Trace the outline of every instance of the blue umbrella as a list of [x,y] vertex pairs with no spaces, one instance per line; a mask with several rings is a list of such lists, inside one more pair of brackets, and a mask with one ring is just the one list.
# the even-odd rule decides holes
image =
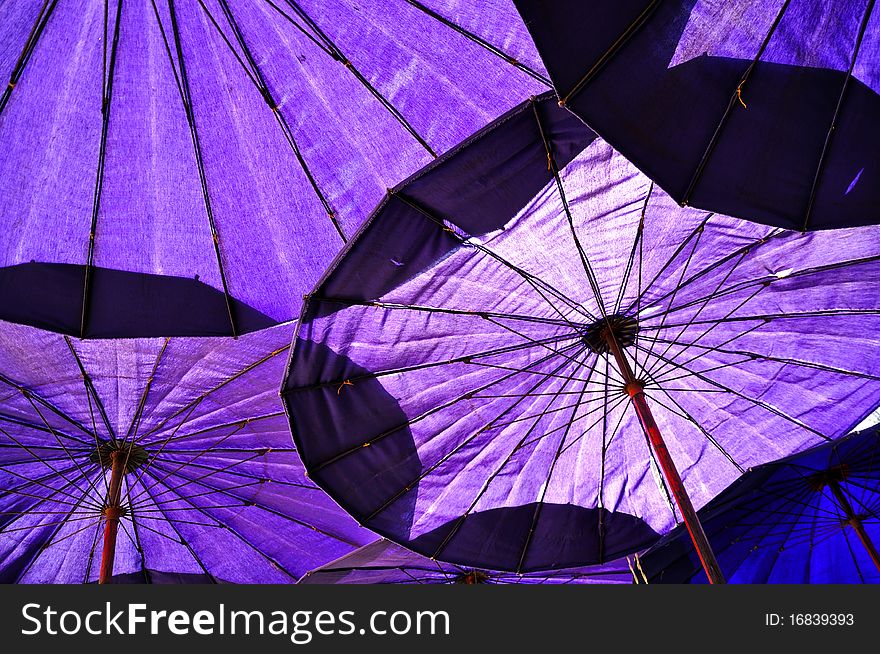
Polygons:
[[[876,545],[880,539],[880,428],[873,427],[846,438],[779,461],[752,469],[700,512],[702,523],[724,572],[731,583],[880,583],[880,558]],[[640,561],[650,582],[673,583],[706,583],[686,531],[676,529],[650,549]]]

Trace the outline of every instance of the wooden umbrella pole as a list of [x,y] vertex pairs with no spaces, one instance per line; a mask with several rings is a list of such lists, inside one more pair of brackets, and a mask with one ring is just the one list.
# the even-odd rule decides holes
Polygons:
[[697,515],[654,418],[645,396],[643,383],[637,379],[610,326],[604,330],[604,339],[615,359],[625,382],[625,389],[631,400],[669,488],[682,515],[685,524],[710,583],[715,584],[726,584],[723,574]]
[[880,555],[873,542],[870,538],[865,529],[861,519],[854,511],[851,504],[836,480],[833,479],[828,482],[828,486],[832,492],[845,515],[847,519],[847,523],[853,528],[877,569],[880,571]]
[[104,508],[105,526],[99,578],[99,584],[109,583],[112,578],[115,554],[115,549],[119,522],[122,512],[120,504],[121,486],[126,460],[126,453],[121,450],[113,450],[111,454],[111,478],[109,486],[108,498]]

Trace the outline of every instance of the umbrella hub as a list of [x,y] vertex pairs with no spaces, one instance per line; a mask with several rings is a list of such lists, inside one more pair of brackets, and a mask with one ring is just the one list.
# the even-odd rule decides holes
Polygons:
[[613,314],[599,319],[583,328],[581,332],[582,341],[596,354],[604,354],[609,352],[608,336],[612,336],[622,349],[634,345],[639,329],[638,321],[633,317],[620,314]]
[[843,482],[847,479],[849,470],[847,464],[841,464],[814,474],[807,478],[807,482],[811,489],[818,492],[827,486],[835,485]]
[[488,583],[489,577],[486,573],[479,570],[470,570],[472,571],[462,573],[456,577],[455,582],[457,584],[471,585]]
[[133,472],[148,461],[148,454],[144,448],[134,443],[116,440],[99,441],[89,455],[89,460],[105,469],[111,469],[114,457],[121,457],[125,466],[125,474]]

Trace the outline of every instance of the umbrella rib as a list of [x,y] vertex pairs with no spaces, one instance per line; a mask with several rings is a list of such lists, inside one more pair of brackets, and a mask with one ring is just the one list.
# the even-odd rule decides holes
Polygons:
[[[708,215],[699,226],[697,235],[682,268],[678,281],[671,294],[670,304],[674,304],[678,292],[682,287],[687,270],[691,263],[699,245],[702,236],[705,230],[705,226],[709,217]],[[655,341],[649,342],[649,351],[645,358],[646,362],[653,352]],[[659,329],[662,329],[668,315],[665,311],[661,318]]]
[[177,535],[179,540],[178,541],[174,541],[170,536],[148,526],[142,524],[143,527],[167,538],[184,546],[195,562],[199,565],[206,576],[208,576],[212,583],[217,583],[216,578],[209,572],[207,567],[196,554],[192,547],[183,536],[174,523],[166,518],[166,521],[170,527]]
[[[33,452],[29,446],[25,445],[19,441],[7,431],[0,429],[4,435],[15,443],[38,461],[42,462],[57,475],[72,485],[81,488],[56,468],[39,457]],[[74,458],[66,448],[62,444],[62,448],[70,461],[72,462],[81,476],[86,480],[98,496],[100,493],[91,481],[86,475],[78,461]],[[7,469],[7,472],[13,472]]]
[[[814,274],[827,272],[874,262],[880,259],[880,254],[866,257],[810,267],[792,273],[784,277],[778,277],[774,275],[768,275],[762,278],[742,281],[727,289],[717,291],[705,296],[691,300],[678,306],[666,309],[663,313],[668,314],[689,308],[702,302],[738,293],[753,286],[768,286],[772,283],[795,279]],[[662,314],[654,314],[653,319]]]
[[632,247],[614,306],[613,313],[617,313],[620,310],[623,299],[628,286],[637,251],[639,252],[639,281],[641,276],[643,237],[646,211],[654,188],[654,182],[651,181],[641,209],[640,217]]
[[[43,426],[12,416],[0,413],[0,421],[6,422],[38,431],[50,434],[50,430],[43,425]],[[69,434],[61,432],[62,437],[85,446],[91,445],[86,441],[69,435]],[[47,446],[39,446],[43,449],[47,449]],[[87,449],[81,448],[73,447],[70,449]],[[0,444],[0,447],[7,447],[7,445]],[[64,449],[62,448],[55,448],[53,449]],[[49,448],[54,448],[51,445]]]
[[317,47],[323,51],[327,55],[336,60],[338,60],[337,55],[324,43],[323,43],[310,32],[304,28],[301,24],[296,21],[280,7],[271,0],[266,0],[267,3],[278,13],[293,25]]
[[493,311],[470,310],[431,306],[396,303],[380,301],[366,301],[330,296],[321,296],[313,295],[308,299],[325,303],[338,304],[348,307],[373,307],[391,310],[402,310],[453,315],[481,317],[489,317],[557,326],[571,327],[572,323],[568,320]]
[[[305,490],[320,490],[313,485],[309,485],[296,482],[287,481],[273,480],[272,483]],[[229,472],[234,475],[248,479],[260,480],[266,479],[252,474],[230,470],[234,466],[230,466],[221,470],[224,472]],[[270,452],[278,452],[273,448],[262,448],[257,455],[250,458],[242,459],[234,463],[235,466],[242,464],[247,463]],[[203,469],[214,470],[215,473],[220,471],[205,464],[187,463],[188,467]],[[210,453],[215,454],[219,449],[211,448]],[[254,453],[254,450],[241,450],[246,453]],[[178,463],[170,458],[166,463]],[[154,467],[157,467],[164,462],[154,463]],[[181,450],[175,450],[173,454],[179,454]],[[197,453],[196,450],[191,453]],[[225,451],[221,449],[218,451]]]
[[[823,440],[828,441],[832,440],[817,430],[808,426],[794,418],[786,414],[779,409],[761,401],[749,397],[743,394],[733,390],[711,379],[704,376],[700,373],[695,371],[691,371],[692,374],[703,381],[728,392],[742,399],[744,399],[764,409],[773,414],[783,418],[805,430],[820,436]],[[672,362],[677,367],[684,367],[679,364]]]
[[785,1],[770,27],[769,31],[764,38],[754,58],[741,77],[739,83],[732,93],[727,106],[703,154],[683,196],[681,201],[684,206],[688,205],[698,183],[717,145],[724,126],[737,103],[742,103],[744,110],[746,106],[741,97],[742,88],[746,83],[757,65],[790,4],[790,0]]
[[436,12],[416,0],[404,0],[410,5],[483,48],[509,64],[520,70],[549,88],[552,88],[552,83],[549,79],[532,68],[522,63],[501,49]]
[[866,583],[865,579],[860,567],[852,545],[849,539],[849,535],[846,529],[842,529],[842,533],[845,541],[847,545],[847,548],[852,558],[854,566],[862,584]]
[[[767,324],[763,322],[757,322],[753,326],[730,337],[718,344],[711,346],[698,346],[705,350],[701,353],[697,354],[683,362],[676,362],[677,357],[707,335],[714,329],[715,325],[706,330],[695,339],[687,343],[679,343],[682,349],[674,355],[668,358],[669,360],[675,362],[683,368],[689,364],[708,354],[719,350],[730,343],[743,337],[751,333]],[[663,364],[658,366],[655,364],[655,371],[646,371],[646,375],[653,381],[672,373],[672,369],[666,371],[667,365]],[[664,384],[689,376],[690,373],[682,376],[663,379]],[[660,340],[656,336],[652,339]],[[660,376],[656,373],[662,373]],[[735,312],[739,307],[734,309]]]
[[[212,488],[220,493],[242,502],[242,507],[250,506],[280,517],[300,526],[353,547],[357,548],[358,544],[297,519],[269,506],[242,497],[224,490],[213,487],[209,484],[201,484],[208,488]],[[251,544],[234,528],[225,524],[223,528],[234,534],[249,546],[278,567],[291,577],[296,578],[286,568],[273,558],[255,546]],[[197,511],[208,518],[221,522],[213,516],[205,509],[192,502],[185,496],[179,495],[180,499],[191,506]],[[186,479],[185,475],[180,476]]]
[[[763,237],[738,248],[732,252],[699,270],[681,284],[680,288],[690,285],[738,256],[742,255],[772,240],[786,235],[785,230],[777,230]],[[658,274],[638,297],[627,307],[626,312],[631,311],[633,307],[638,305],[645,294],[662,275],[666,268],[680,252],[676,252],[670,260],[666,263]],[[676,289],[672,289],[655,298],[648,306],[656,305],[668,298]],[[688,241],[693,235],[688,236]]]
[[[63,527],[65,523],[63,522],[55,527],[52,533],[42,547],[35,552],[26,566],[17,575],[15,583],[21,583],[21,581],[34,565],[41,554],[50,546],[57,535]],[[88,492],[87,488],[81,497],[79,501],[83,502],[87,496]],[[68,516],[72,516],[77,507],[74,507]],[[100,526],[100,518],[96,521]]]
[[[708,430],[704,429],[686,409],[663,389],[660,388],[668,399],[684,414],[683,417],[694,425],[704,436],[737,470],[742,476],[746,471],[720,443],[716,439]],[[668,410],[671,410],[664,403],[653,396],[653,400]]]
[[[261,450],[254,452],[250,456],[233,462],[221,468],[212,468],[208,466],[192,463],[195,459],[213,450],[210,446],[203,451],[195,455],[191,460],[184,462],[169,472],[164,468],[160,468],[158,464],[154,463],[152,467],[157,472],[167,472],[166,476],[162,478],[162,484],[170,477],[175,475],[183,477],[183,475],[178,475],[179,471],[185,467],[191,467],[208,468],[209,472],[195,479],[185,478],[190,480],[185,483],[173,487],[169,484],[165,484],[168,489],[175,492],[180,496],[179,490],[188,485],[194,483],[199,483],[204,479],[217,474],[228,472],[235,467],[249,462],[261,457],[268,452]],[[161,492],[152,497],[159,497],[167,491]],[[266,478],[259,478],[259,482],[264,482]],[[254,485],[255,482],[246,484],[244,486]],[[240,475],[234,471],[230,474]],[[173,465],[179,462],[168,462]],[[137,496],[130,501],[134,502],[137,498]],[[248,478],[256,478],[248,475]]]
[[[107,430],[112,439],[116,441],[116,434],[107,415],[104,407],[90,377],[83,364],[69,336],[63,335],[64,340],[74,358],[87,394],[92,396]],[[95,430],[96,446],[97,444],[97,430]]]
[[[669,352],[670,348],[681,338],[693,322],[703,311],[712,299],[716,297],[723,286],[744,259],[747,252],[743,252],[730,269],[716,286],[713,292],[703,299],[697,310],[691,317],[686,325],[680,329],[676,336],[671,339],[662,353],[665,357]],[[665,321],[672,309],[663,312],[663,321]],[[671,305],[674,301],[674,295],[672,300],[669,301]],[[654,344],[658,340],[654,338]]]
[[651,0],[644,9],[608,48],[573,87],[564,95],[559,92],[560,105],[564,106],[590,82],[601,70],[622,48],[629,40],[647,21],[654,11],[660,5],[660,0]]
[[[639,306],[656,282],[663,277],[666,271],[684,250],[695,236],[699,235],[705,230],[705,226],[714,214],[710,213],[706,213],[703,219],[676,248],[652,279],[641,292],[629,305],[624,313],[629,313],[634,306]],[[713,269],[713,266],[702,270],[696,273],[690,278],[672,289],[665,294],[649,303],[644,305],[645,308],[663,300],[671,294],[677,293],[679,289],[686,286],[699,277]],[[717,265],[722,265],[723,259]],[[752,247],[750,245],[743,248]]]
[[546,133],[539,114],[537,104],[533,101],[531,104],[547,159],[548,167],[554,179],[573,240],[598,307],[601,317],[605,318],[607,314],[598,281],[576,231],[573,218],[556,162]]
[[[596,319],[589,311],[557,289],[551,285],[518,266],[514,264],[492,250],[472,239],[471,235],[450,220],[444,220],[435,216],[427,209],[414,200],[403,193],[392,190],[390,195],[397,198],[421,215],[463,246],[471,247],[495,260],[502,265],[508,268],[524,279],[547,303],[554,310],[567,322],[571,324],[569,319],[537,288],[536,283],[541,285],[571,310],[578,312],[589,320]],[[447,223],[459,230],[458,232],[447,225]]]
[[[220,445],[243,429],[246,422],[236,426],[232,431],[219,439],[215,444]],[[181,469],[186,466],[188,462],[183,462],[176,469],[171,471],[163,478],[156,483],[163,483],[169,477],[175,474]],[[129,497],[129,503],[135,502],[140,497],[150,488],[145,485],[145,489],[133,497]],[[211,447],[210,445],[199,453],[195,455],[191,461],[196,459],[210,451]],[[152,459],[151,464],[154,464],[157,454]],[[144,466],[142,473],[146,472],[148,466]],[[154,483],[153,486],[157,485]]]
[[[158,353],[138,403],[138,406],[124,437],[122,441],[130,440],[133,444],[137,437],[147,400],[153,383],[161,361],[171,339],[166,336]],[[126,458],[126,464],[131,452],[131,447],[129,447],[129,452]]]
[[[285,389],[285,393],[317,390],[328,387],[339,388],[340,384],[345,381],[356,383],[360,381],[374,379],[384,376],[416,371],[438,366],[460,363],[482,365],[472,360],[476,358],[485,358],[535,348],[532,343],[518,343],[513,346],[507,346],[436,362],[425,363],[368,373],[347,378],[315,383],[305,386],[293,387]],[[565,334],[542,340],[546,343],[555,343],[580,339],[579,335]],[[567,349],[578,344],[571,343],[560,348]],[[525,371],[515,370],[521,372]]]
[[[108,38],[109,5],[111,0],[105,0],[104,11],[102,93],[102,125],[93,197],[92,210],[84,278],[81,312],[80,337],[86,337],[94,261],[97,225],[101,205],[106,157],[107,141],[109,127],[115,70],[116,66],[122,9],[122,0],[117,0],[112,39]],[[110,41],[110,53],[109,68],[107,62],[107,42]]]
[[83,578],[83,584],[87,584],[91,576],[91,570],[95,552],[97,548],[97,544],[102,531],[101,526],[101,522],[99,519],[96,523],[96,528],[95,533],[89,553],[85,574]]
[[347,243],[347,238],[326,196],[321,190],[297,143],[287,120],[281,111],[262,73],[249,48],[241,30],[226,0],[219,0],[221,7],[238,43],[245,55],[248,65],[241,59],[202,0],[198,2],[208,15],[211,21],[239,62],[261,95],[272,112],[275,119],[313,191],[322,205],[326,214],[343,243]]
[[[552,476],[564,450],[565,442],[571,430],[577,410],[574,409],[557,447],[545,480],[542,486],[533,514],[531,522],[521,554],[518,561],[516,573],[521,573],[523,569],[528,552],[544,503],[549,486],[552,480]],[[598,355],[594,360],[589,372],[588,379],[590,378],[598,366]],[[583,385],[581,399],[586,391],[586,384]]]
[[141,435],[141,442],[146,437],[151,435],[162,429],[168,422],[189,410],[193,409],[203,400],[210,395],[255,369],[266,362],[271,360],[279,354],[288,350],[291,345],[286,345],[271,352],[228,377],[217,385],[202,394],[196,398],[188,402],[157,425]]
[[[1,382],[19,391],[29,400],[34,400],[48,409],[53,413],[81,431],[89,437],[93,435],[86,427],[80,424],[64,412],[49,401],[43,398],[36,392],[29,389],[23,385],[16,382],[4,375],[0,374],[0,382]],[[90,445],[90,443],[81,439],[77,439],[71,436],[64,434],[68,439],[76,441],[80,443]],[[45,425],[45,419],[43,421]]]
[[[184,494],[177,492],[180,488],[196,482],[191,480],[184,483],[173,486],[166,484],[166,489],[156,494],[155,497],[146,498],[129,506],[134,506],[143,512],[147,512],[151,510],[143,508],[148,504],[152,503],[159,507],[161,505],[174,504],[180,500],[175,498],[164,499],[158,502],[156,499],[167,493],[173,492],[182,498]],[[247,488],[261,485],[265,480],[261,479],[245,483],[237,484],[226,489],[233,490],[241,488]],[[209,490],[191,494],[185,496],[190,499],[215,494],[215,490]],[[172,510],[174,509],[167,509],[157,508],[158,511]]]
[[346,68],[360,83],[395,119],[432,157],[436,158],[437,154],[426,141],[396,107],[376,89],[342,52],[338,46],[330,39],[310,16],[293,0],[286,0],[287,4],[299,17],[306,24],[324,41],[328,48],[332,52],[331,57],[343,64]]
[[[567,445],[563,451],[565,451],[578,442],[591,430],[599,424],[603,417],[602,415],[592,423],[576,438]],[[529,445],[540,440],[566,427],[564,425],[545,431],[523,445]],[[578,422],[597,412],[603,411],[604,406],[600,404],[573,420],[573,422]],[[613,411],[620,407],[627,398],[622,394],[611,406],[611,410]],[[548,414],[557,412],[575,406],[579,406],[586,403],[582,403],[575,405],[569,405],[561,409],[559,408],[547,412]]]
[[[379,434],[369,439],[363,444],[345,450],[311,467],[311,471],[318,471],[325,467],[334,463],[345,457],[358,451],[362,448],[371,445],[388,436],[402,429],[410,426],[440,411],[445,409],[462,400],[471,398],[474,393],[478,393],[506,380],[511,378],[517,374],[521,374],[536,366],[540,365],[555,357],[553,353],[531,363],[524,370],[515,370],[492,381],[473,391],[468,391],[447,402],[432,408],[415,417],[409,419],[404,423]],[[577,342],[565,347],[585,347]]]
[[[459,518],[432,554],[432,559],[439,557],[458,532],[488,489],[491,484],[518,451],[522,449],[530,435],[534,432],[540,422],[547,414],[550,408],[559,396],[554,396],[547,403],[540,413],[532,417],[534,421],[515,447],[511,450],[497,468],[488,476],[472,502]],[[494,429],[497,422],[503,416],[516,408],[522,400],[518,400],[493,419],[487,427],[468,439],[443,458],[410,486],[414,486],[424,476],[438,467],[479,434],[490,429]],[[572,381],[577,368],[574,368],[572,372],[560,386],[561,391]],[[566,366],[566,362],[562,362],[554,372],[558,372]],[[536,389],[546,380],[541,380],[532,388]],[[580,355],[586,351],[585,347],[578,351]]]
[[[238,330],[221,250],[220,241],[215,221],[207,180],[202,151],[193,109],[191,95],[175,7],[174,0],[168,0],[173,39],[179,67],[179,89],[191,136],[202,193],[202,196],[212,238],[214,252],[221,281],[228,316],[233,337],[238,337]],[[174,68],[173,59],[170,65]],[[162,31],[164,39],[164,28]]]
[[849,84],[869,21],[875,4],[874,0],[869,0],[857,34],[851,59],[838,99],[832,119],[826,134],[816,171],[813,179],[803,224],[802,231],[806,231],[812,216],[813,209],[826,158],[837,124]]
[[[799,366],[823,371],[866,379],[874,381],[880,381],[880,376],[838,368],[824,364],[783,357],[777,357],[770,355],[758,353],[747,350],[729,350],[722,347],[702,345],[694,342],[688,344],[688,347],[694,347],[723,354],[735,355],[747,357],[753,360],[758,359]],[[667,339],[656,338],[657,341],[673,343]]]
[[[59,488],[43,483],[47,480],[59,476],[54,471],[35,479],[22,475],[11,470],[5,472],[27,482],[13,488],[4,488],[0,493],[0,497],[4,497],[11,493],[44,501],[55,497],[59,493],[79,503],[79,495],[75,495],[62,490],[69,486],[77,489],[77,491],[89,491],[70,481],[65,479],[66,485]],[[49,496],[26,493],[20,489],[36,484],[53,492]],[[72,505],[73,503],[62,500],[53,499],[54,502]],[[96,503],[92,508],[98,510],[101,508]]]
[[[694,321],[693,325],[754,321],[767,321],[779,319],[793,319],[842,316],[859,316],[864,315],[873,316],[880,315],[880,310],[870,309],[825,309],[801,312],[773,313],[749,316],[740,316],[721,319],[711,319]],[[669,329],[680,327],[681,323],[665,325],[663,329]],[[643,330],[658,330],[657,326],[643,326]]]
[[[524,395],[498,414],[471,436],[463,441],[450,452],[442,457],[439,461],[421,472],[418,476],[376,509],[366,518],[365,522],[369,523],[389,506],[409,492],[423,479],[464,447],[468,445],[481,434],[495,428],[496,422],[515,408],[529,396]],[[543,411],[540,415],[534,416],[535,422],[524,435],[522,441],[533,431],[543,415]],[[534,384],[532,390],[537,389],[549,379],[545,377]],[[567,362],[563,362],[555,368],[554,373],[563,369]],[[553,356],[547,356],[541,363],[551,360]],[[544,411],[548,409],[554,400],[550,400]],[[493,475],[487,480],[486,485],[491,482]],[[582,345],[579,352],[583,352],[586,348]],[[440,554],[438,549],[432,558]],[[502,381],[513,376],[506,375]],[[479,500],[481,493],[475,502]]]
[[[233,421],[198,429],[194,431],[176,435],[164,439],[159,438],[149,441],[141,441],[141,444],[145,446],[158,442],[169,443],[184,440],[195,439],[206,434],[240,424],[243,419],[238,419]],[[283,411],[280,411],[247,418],[249,423],[281,417],[285,415]],[[273,451],[286,451],[287,448],[272,448]],[[173,452],[177,453],[187,451],[175,448]],[[233,451],[237,448],[227,448],[219,451]],[[288,448],[292,451],[297,451],[293,448]],[[180,426],[186,423],[184,420]]]
[[45,0],[37,16],[37,20],[31,30],[13,70],[8,84],[0,97],[0,116],[4,110],[14,89],[17,85],[31,56],[34,51],[57,4],[57,0]]
[[[241,502],[243,507],[251,506],[285,519],[329,538],[353,547],[358,547],[358,543],[352,541],[287,514],[270,506],[231,492],[232,488],[223,489],[203,481],[204,477],[194,480],[186,475],[179,473],[174,473],[179,477],[190,482],[195,482],[207,488]],[[180,499],[194,507],[198,505],[190,501],[190,496],[184,495],[173,489]],[[147,473],[156,478],[158,477],[152,473]],[[266,483],[272,483],[270,478]],[[200,511],[204,513],[203,509],[199,507]],[[240,485],[236,488],[245,487]]]

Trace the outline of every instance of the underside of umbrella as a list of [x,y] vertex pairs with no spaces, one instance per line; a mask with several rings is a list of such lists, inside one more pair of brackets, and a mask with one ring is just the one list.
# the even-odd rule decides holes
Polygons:
[[632,576],[627,560],[618,560],[605,565],[555,571],[551,573],[514,574],[487,570],[473,569],[429,559],[383,539],[361,548],[339,559],[306,574],[298,583],[303,584],[456,584],[465,585],[488,584],[543,584],[548,585],[593,584],[632,584]]
[[467,566],[524,572],[601,563],[644,548],[715,496],[746,469],[841,436],[877,405],[880,370],[875,355],[880,306],[875,290],[880,234],[875,228],[804,235],[680,206],[610,147],[565,115],[550,96],[529,101],[390,193],[309,298],[298,332],[283,393],[297,446],[311,477],[364,525],[426,556]]
[[678,202],[782,228],[805,231],[880,224],[880,73],[876,64],[880,46],[880,14],[873,0],[604,0],[594,2],[514,0],[533,37],[562,103],[656,182]]
[[[699,513],[721,565],[732,583],[880,583],[880,468],[880,431],[875,427],[836,442],[751,470],[734,483]],[[705,578],[694,556],[686,535],[676,529],[641,557],[641,565],[650,583],[705,583]]]
[[26,0],[4,5],[0,30],[0,198],[0,318],[77,336],[101,338],[194,335],[237,335],[297,317],[303,296],[386,191],[530,94],[549,88],[532,44],[511,2],[446,4],[411,0],[307,0],[104,2]]
[[20,325],[0,322],[0,579],[7,582],[42,583],[112,582],[119,579],[161,583],[170,578],[236,582],[290,583],[310,570],[373,539],[306,478],[290,438],[277,387],[286,359],[293,325],[285,324],[234,339],[222,338],[175,338],[83,341]]

